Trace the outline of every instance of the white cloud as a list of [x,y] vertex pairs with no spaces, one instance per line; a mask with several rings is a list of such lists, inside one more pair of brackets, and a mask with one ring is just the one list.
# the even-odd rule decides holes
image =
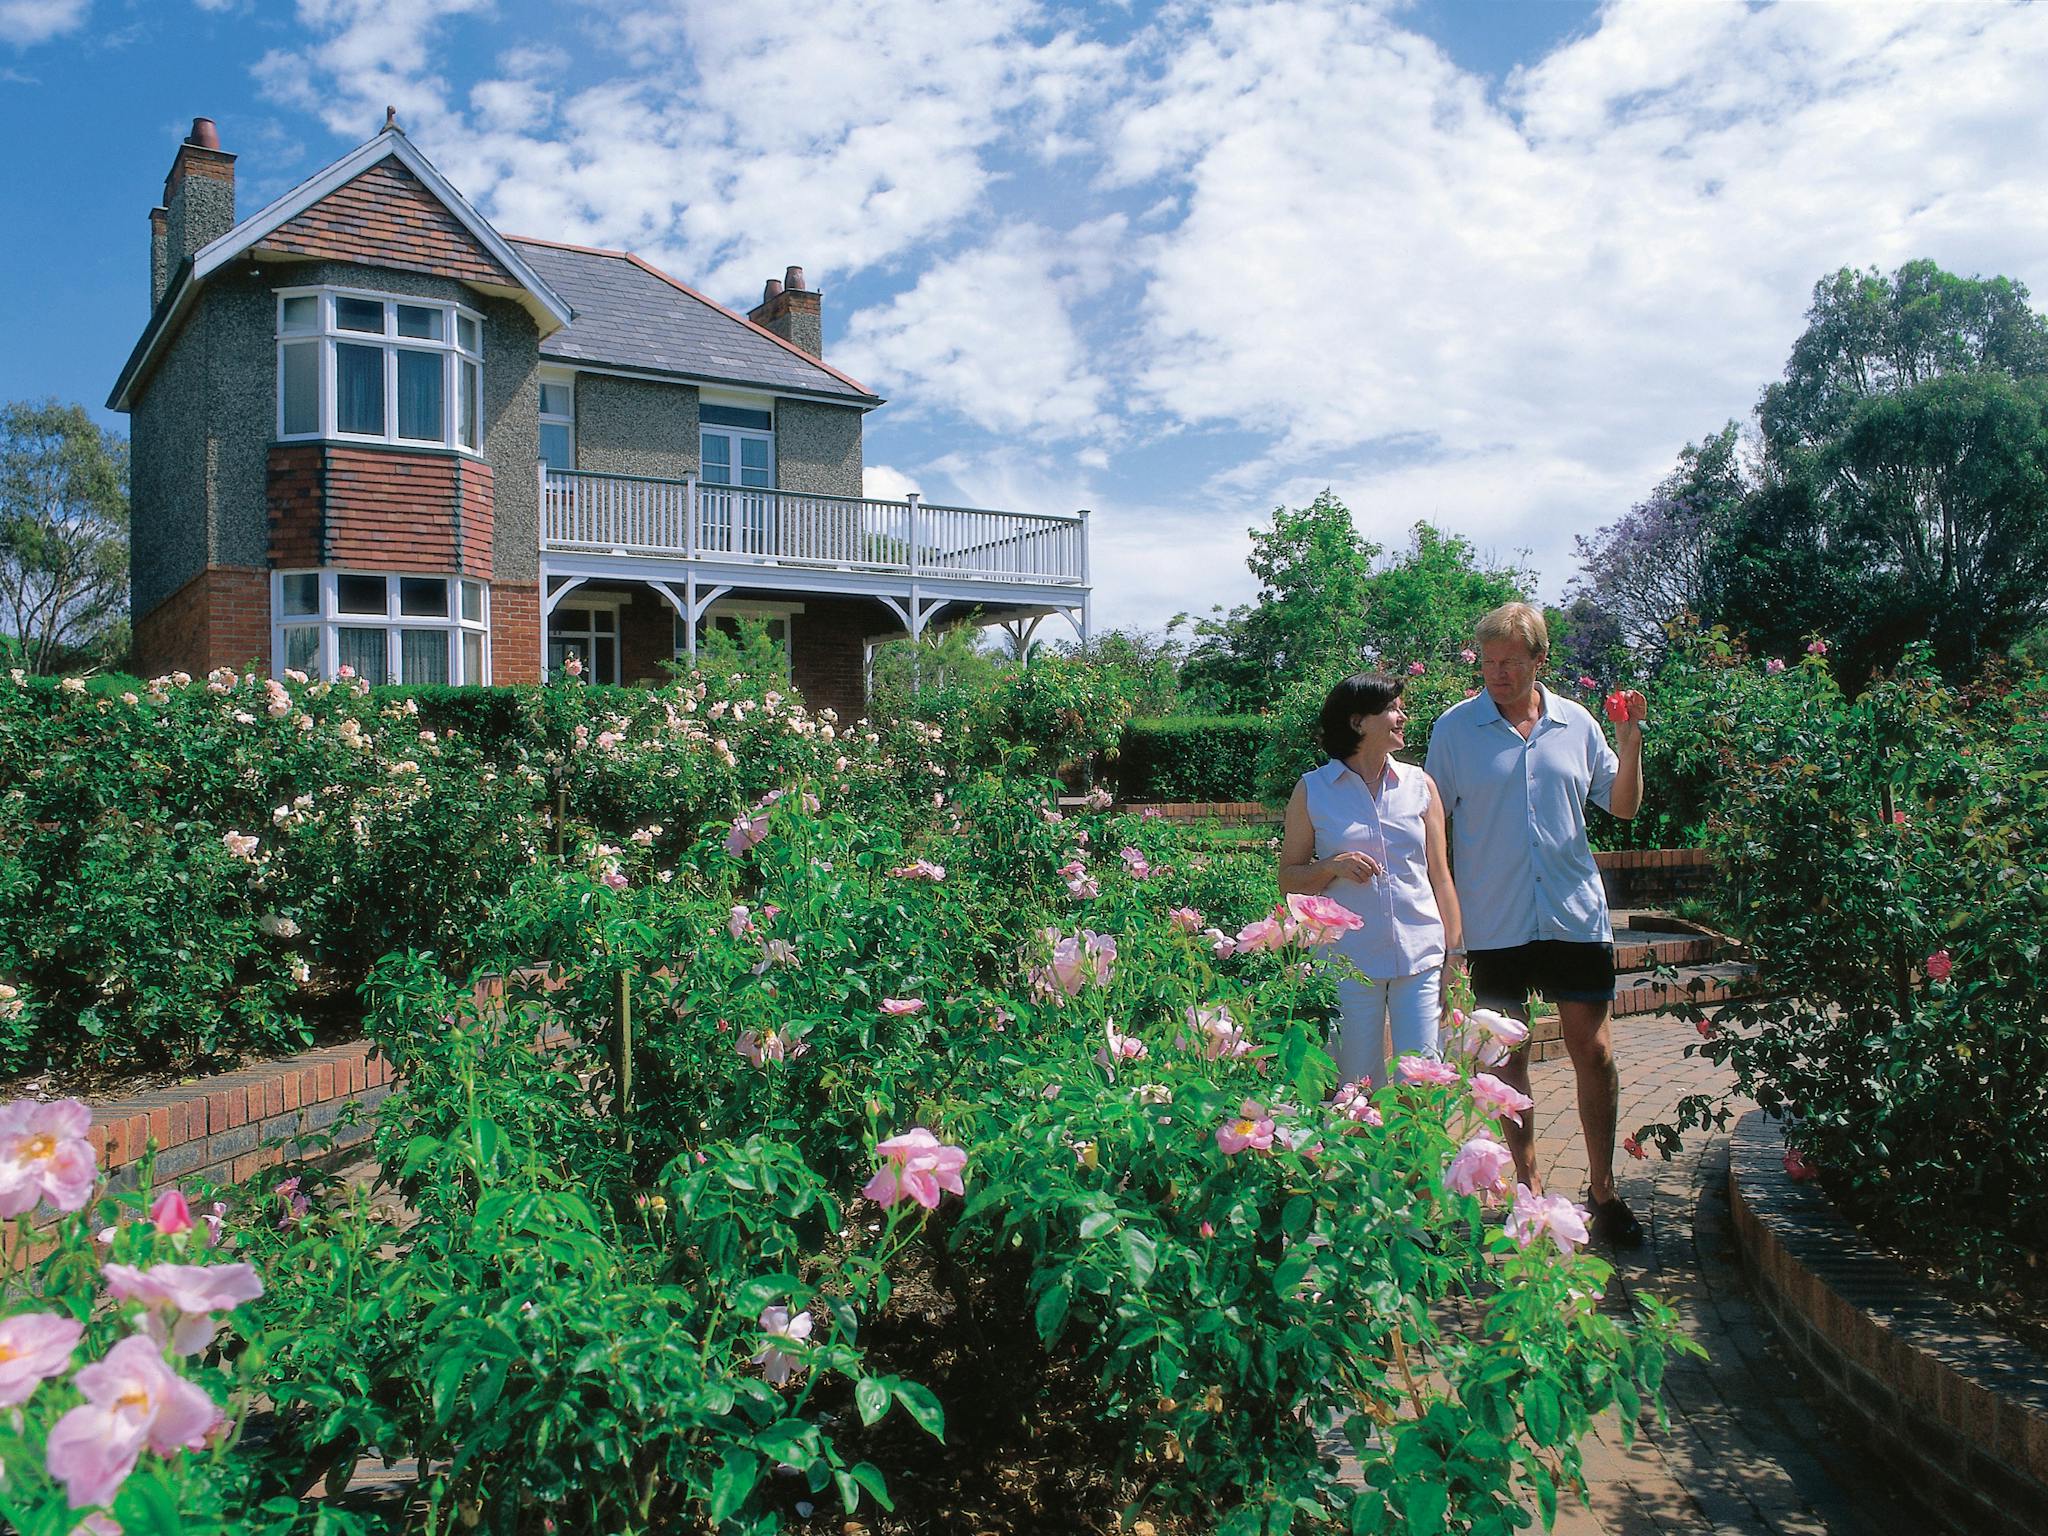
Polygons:
[[1121,240],[1124,220],[1115,216],[1061,235],[1027,224],[1008,226],[975,250],[936,261],[909,291],[854,316],[845,345],[834,358],[878,391],[907,396],[901,415],[936,408],[951,410],[986,431],[1007,436],[1052,438],[1101,434],[1105,429],[1106,381],[1093,368],[1068,306],[1101,290],[1111,274],[1107,255]]
[[90,8],[90,0],[0,0],[0,41],[23,49],[75,31],[83,26]]

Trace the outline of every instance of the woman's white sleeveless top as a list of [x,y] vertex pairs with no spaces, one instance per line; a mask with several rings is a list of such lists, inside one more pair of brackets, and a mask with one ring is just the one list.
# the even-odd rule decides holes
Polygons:
[[1371,856],[1386,873],[1368,882],[1334,880],[1323,892],[1364,920],[1362,928],[1344,935],[1336,947],[1370,979],[1385,980],[1416,974],[1444,962],[1445,929],[1428,876],[1425,818],[1430,794],[1423,769],[1389,759],[1377,799],[1356,772],[1335,759],[1301,779],[1315,840],[1314,853],[1318,859],[1349,850]]

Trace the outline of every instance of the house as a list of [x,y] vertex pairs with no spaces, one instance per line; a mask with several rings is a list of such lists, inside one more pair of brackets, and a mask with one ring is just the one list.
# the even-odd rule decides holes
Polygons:
[[447,182],[388,115],[383,131],[254,214],[235,219],[235,160],[203,118],[178,149],[151,222],[151,316],[108,401],[132,417],[132,607],[137,671],[251,666],[414,683],[533,683],[557,675],[572,654],[596,681],[656,679],[715,625],[758,614],[786,646],[796,684],[813,706],[859,712],[870,646],[973,611],[1021,635],[1056,613],[1085,635],[1089,601],[1087,516],[964,509],[863,495],[863,422],[882,399],[823,360],[821,297],[794,266],[742,317],[632,254],[500,234]]

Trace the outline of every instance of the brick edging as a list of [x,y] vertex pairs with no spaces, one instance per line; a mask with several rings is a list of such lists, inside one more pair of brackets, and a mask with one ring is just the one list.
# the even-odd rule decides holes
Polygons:
[[1778,1128],[1757,1110],[1741,1118],[1731,1137],[1729,1188],[1735,1237],[1745,1271],[1810,1385],[1842,1411],[1885,1461],[1900,1470],[1900,1484],[1938,1526],[1977,1536],[2036,1536],[2048,1528],[2048,1358],[1977,1323],[1866,1242],[1837,1212],[1817,1184],[1793,1182],[1784,1172]]

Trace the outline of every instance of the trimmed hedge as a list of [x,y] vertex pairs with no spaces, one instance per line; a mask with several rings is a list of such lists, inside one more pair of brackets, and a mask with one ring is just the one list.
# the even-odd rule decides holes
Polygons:
[[1126,800],[1196,801],[1245,801],[1257,798],[1259,763],[1276,726],[1271,716],[1181,716],[1131,721],[1124,729],[1116,768],[1120,794]]

